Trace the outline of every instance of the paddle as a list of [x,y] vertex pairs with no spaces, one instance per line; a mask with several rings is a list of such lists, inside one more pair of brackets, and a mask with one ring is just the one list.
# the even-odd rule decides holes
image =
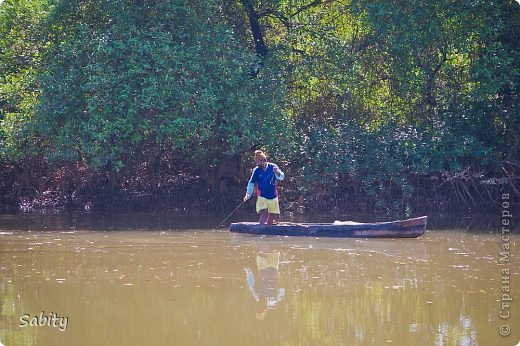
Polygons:
[[221,221],[219,225],[214,228],[213,231],[217,230],[230,216],[244,204],[247,200],[243,200],[228,216]]

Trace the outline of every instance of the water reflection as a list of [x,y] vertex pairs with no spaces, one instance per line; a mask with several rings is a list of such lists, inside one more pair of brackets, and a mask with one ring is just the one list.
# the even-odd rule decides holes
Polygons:
[[278,282],[279,272],[278,268],[280,263],[280,252],[267,252],[261,251],[256,256],[256,276],[250,268],[243,268],[246,274],[247,286],[253,297],[257,303],[256,308],[256,319],[260,320],[264,320],[267,314],[270,309],[275,309],[285,296],[285,288],[278,288]]
[[[494,236],[449,232],[429,233],[421,239],[369,239],[343,239],[240,236],[233,240],[238,246],[265,247],[270,251],[281,253],[277,287],[284,287],[286,291],[284,302],[281,306],[286,320],[277,315],[275,320],[283,329],[298,326],[297,340],[308,340],[303,344],[344,344],[345,340],[358,345],[369,345],[389,343],[418,344],[426,341],[433,345],[485,345],[501,340],[496,330],[498,323],[496,299],[500,289],[496,252],[498,240]],[[515,266],[514,274],[517,278],[519,269]]]
[[344,343],[346,339],[358,345],[370,345],[403,340],[398,332],[404,328],[409,333],[408,340],[414,340],[413,335],[420,336],[419,328],[423,328],[423,321],[417,319],[421,307],[426,305],[419,289],[419,273],[413,268],[419,263],[427,263],[428,257],[426,248],[422,242],[413,240],[316,239],[308,238],[280,238],[276,239],[262,239],[274,247],[276,243],[285,249],[285,276],[288,281],[287,303],[289,315],[298,317],[300,327],[299,334],[302,339],[318,344],[326,340],[325,344],[335,345]]

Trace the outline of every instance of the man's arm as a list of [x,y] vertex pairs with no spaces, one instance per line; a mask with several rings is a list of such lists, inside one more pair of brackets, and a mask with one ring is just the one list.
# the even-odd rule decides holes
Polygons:
[[252,174],[249,181],[247,185],[246,193],[244,197],[244,201],[248,200],[252,195],[254,190],[254,186],[255,186],[253,181],[254,181],[255,172],[257,168],[255,167],[253,170]]
[[280,180],[284,180],[285,176],[285,174],[281,171],[277,165],[274,165],[273,170],[277,179]]
[[251,196],[253,194],[254,188],[254,184],[250,182],[247,184],[247,188],[246,193]]

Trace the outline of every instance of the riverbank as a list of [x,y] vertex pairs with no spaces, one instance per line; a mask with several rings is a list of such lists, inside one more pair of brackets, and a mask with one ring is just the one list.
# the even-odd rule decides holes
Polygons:
[[[77,163],[48,164],[41,162],[23,166],[3,162],[0,172],[0,212],[60,212],[64,211],[109,212],[159,212],[164,211],[215,212],[231,210],[241,202],[248,177],[247,168],[242,176],[217,176],[212,179],[178,170],[178,165],[162,165],[159,170],[144,164],[126,168],[118,172],[93,171]],[[502,193],[510,193],[512,201],[520,200],[505,180],[478,180],[465,177],[410,177],[412,192],[405,193],[391,182],[379,182],[378,190],[366,191],[359,182],[352,181],[336,186],[305,185],[305,177],[297,176],[289,166],[286,171],[288,178],[279,185],[281,209],[290,213],[299,214],[310,212],[342,213],[351,212],[376,212],[406,214],[452,211],[471,212],[500,210]],[[513,202],[513,208],[518,206]]]

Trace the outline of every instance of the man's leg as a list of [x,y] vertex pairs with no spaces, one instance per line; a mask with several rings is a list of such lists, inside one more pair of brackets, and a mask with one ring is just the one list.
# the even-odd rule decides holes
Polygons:
[[261,209],[259,213],[260,216],[259,221],[260,224],[264,224],[268,221],[269,215],[268,210],[266,209]]
[[276,214],[270,213],[268,213],[267,219],[267,223],[268,225],[272,225],[274,222],[274,218]]
[[273,225],[275,217],[275,216],[280,214],[280,211],[278,199],[277,197],[269,201],[268,206],[268,211],[267,224],[269,225]]

